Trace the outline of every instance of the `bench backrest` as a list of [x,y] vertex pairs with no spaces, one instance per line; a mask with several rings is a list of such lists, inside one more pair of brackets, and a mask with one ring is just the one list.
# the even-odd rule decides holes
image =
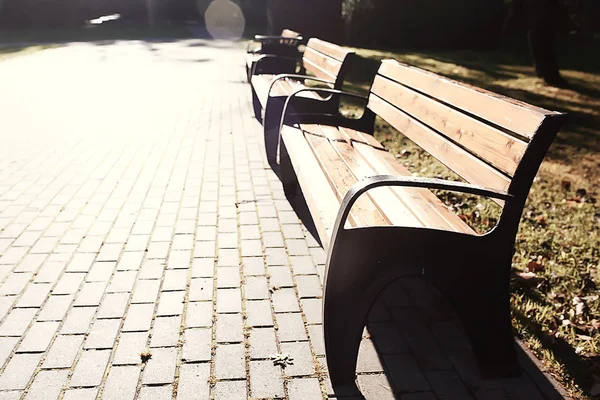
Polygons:
[[281,34],[282,37],[292,38],[296,38],[301,36],[301,34],[292,30],[286,29],[284,29]]
[[550,111],[445,78],[435,74],[391,60],[384,60],[374,80],[369,98],[368,108],[467,181],[476,185],[507,192],[515,196],[513,215],[517,214],[517,225],[525,201],[534,178],[552,141],[565,120],[565,114]]
[[303,57],[303,68],[309,73],[319,78],[328,80],[334,83],[335,89],[340,89],[352,58],[355,53],[345,48],[316,38],[313,38],[308,41]]

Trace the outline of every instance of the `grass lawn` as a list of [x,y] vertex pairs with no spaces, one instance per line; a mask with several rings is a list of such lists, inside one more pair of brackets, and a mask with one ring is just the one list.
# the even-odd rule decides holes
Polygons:
[[0,43],[0,61],[13,57],[31,54],[48,48],[52,48],[57,46],[47,45],[34,45],[30,46],[14,45],[2,46]]
[[[392,50],[355,49],[363,59],[353,70],[348,89],[366,91],[379,59],[392,58],[442,75],[531,103],[551,110],[568,112],[569,121],[555,141],[532,188],[522,219],[513,262],[514,277],[512,299],[513,321],[517,334],[576,399],[600,398],[600,298],[600,202],[596,202],[600,193],[600,41],[571,40],[560,44],[559,51],[563,75],[572,86],[568,90],[545,86],[534,74],[525,45],[493,51],[434,51],[420,52]],[[377,123],[377,136],[408,168],[418,175],[459,179],[442,165],[380,119]],[[482,233],[494,226],[499,210],[493,203],[475,197],[439,192],[439,196],[477,230]],[[352,105],[345,112],[354,113]]]

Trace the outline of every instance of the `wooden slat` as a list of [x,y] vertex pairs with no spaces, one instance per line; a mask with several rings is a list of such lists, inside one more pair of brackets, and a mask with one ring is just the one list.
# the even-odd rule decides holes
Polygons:
[[303,61],[305,69],[316,76],[324,79],[328,79],[332,81],[336,80],[342,66],[342,62],[327,56],[310,48],[307,48],[304,53]]
[[340,205],[340,201],[324,175],[318,162],[300,130],[286,125],[281,132],[282,139],[286,146],[295,172],[302,190],[303,195],[313,217],[315,225],[324,248],[327,249],[331,238],[332,232]]
[[[336,127],[319,125],[315,127],[320,129],[320,133],[328,137],[340,157],[342,158],[357,181],[376,175],[378,174],[367,161],[354,149],[350,143],[350,138],[346,136]],[[371,199],[388,224],[398,226],[403,226],[422,227],[423,225],[399,199],[394,194],[390,188],[380,188],[369,191],[367,194],[363,195]],[[305,126],[302,126],[303,129],[309,129]]]
[[467,151],[441,137],[434,131],[415,119],[391,105],[376,95],[371,94],[368,107],[422,148],[470,183],[485,187],[504,191],[509,187],[510,180],[494,168],[477,158]]
[[[309,133],[304,134],[307,141],[319,163],[323,172],[327,177],[338,198],[340,203],[346,194],[357,181],[343,160],[339,156],[329,140],[322,136]],[[350,226],[375,226],[390,225],[385,219],[369,198],[363,196],[355,203],[350,214]],[[308,132],[315,132],[315,126],[308,125],[307,128]]]
[[512,175],[516,169],[527,147],[527,143],[520,140],[480,121],[386,78],[377,75],[370,91],[419,120],[450,138],[479,157],[484,159],[505,172]]
[[417,90],[457,108],[525,137],[530,138],[535,134],[545,116],[554,112],[546,110],[478,88],[457,82],[417,68],[402,64],[394,60],[384,60],[379,71],[381,75]]
[[354,52],[341,46],[336,45],[316,38],[311,38],[308,42],[306,47],[315,50],[339,61],[342,63],[349,54],[354,54]]
[[[455,214],[449,210],[437,196],[427,189],[411,188],[395,188],[392,191],[415,216],[424,227],[447,230],[452,230],[473,235],[474,231]],[[363,142],[355,142],[354,148],[372,167],[376,171],[375,175],[389,175],[412,176],[411,172],[401,165],[390,152],[381,150]],[[372,140],[378,143],[372,136],[345,128],[340,129],[344,134],[353,135],[359,135],[372,138]]]

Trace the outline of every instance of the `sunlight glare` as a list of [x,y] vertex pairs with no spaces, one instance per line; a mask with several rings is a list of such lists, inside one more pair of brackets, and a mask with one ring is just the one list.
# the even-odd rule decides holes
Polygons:
[[241,9],[237,4],[230,0],[214,0],[205,12],[205,19],[206,27],[210,35],[215,39],[229,40],[233,41],[238,40],[242,37],[245,27],[245,18]]

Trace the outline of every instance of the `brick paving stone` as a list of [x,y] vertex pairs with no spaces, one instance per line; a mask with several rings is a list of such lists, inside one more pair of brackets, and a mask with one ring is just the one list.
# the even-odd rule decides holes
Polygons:
[[159,316],[169,316],[180,315],[183,313],[185,292],[183,291],[178,291],[176,292],[163,292],[160,294],[159,303],[156,315]]
[[241,314],[224,314],[218,316],[216,323],[216,340],[220,343],[230,343],[243,341],[243,322]]
[[87,282],[83,284],[80,292],[76,297],[74,304],[76,306],[98,306],[104,293],[106,286],[106,282]]
[[431,386],[434,392],[439,398],[451,400],[466,400],[473,399],[470,395],[465,385],[462,381],[457,373],[453,371],[431,371],[426,374],[427,379]]
[[139,397],[137,398],[140,400],[172,400],[173,387],[171,384],[166,386],[145,386],[141,388]]
[[218,267],[238,267],[240,263],[239,253],[237,249],[219,249],[218,253],[217,262]]
[[239,313],[242,311],[241,306],[241,293],[240,289],[218,289],[216,294],[217,302],[216,307],[217,313]]
[[285,249],[281,248],[267,248],[265,250],[266,262],[268,267],[275,266],[281,266],[288,265],[288,257],[285,251]]
[[41,359],[42,355],[40,354],[17,354],[11,358],[11,359],[6,366],[5,369],[0,377],[0,390],[21,390],[25,388],[32,377]]
[[178,291],[185,290],[187,283],[188,273],[187,269],[176,269],[174,270],[167,270],[165,273],[165,277],[161,291]]
[[277,333],[278,337],[281,342],[296,341],[304,341],[308,340],[302,316],[298,313],[285,313],[281,314],[276,314],[276,319],[278,328]]
[[106,293],[129,293],[133,291],[133,286],[134,286],[137,274],[137,271],[117,271],[107,289]]
[[192,278],[209,278],[213,277],[215,269],[215,260],[212,258],[194,258],[192,265]]
[[102,398],[104,400],[121,400],[134,399],[135,397],[139,376],[141,371],[139,366],[115,366],[111,368],[105,383]]
[[42,400],[57,400],[61,391],[67,380],[69,372],[68,370],[57,370],[55,371],[40,371],[35,377],[26,397],[27,400],[33,400],[37,399]]
[[376,322],[372,323],[369,323],[368,327],[371,338],[380,353],[385,354],[408,354],[410,350],[409,346],[404,341],[398,330],[402,328],[393,323],[383,322]]
[[142,382],[144,384],[149,384],[153,385],[160,384],[168,384],[173,382],[176,367],[177,349],[175,348],[157,348],[152,350],[152,356],[148,362],[144,371]]
[[378,354],[372,341],[368,339],[363,339],[360,345],[358,358],[357,365],[357,373],[368,373],[383,372],[383,368]]
[[33,276],[31,273],[15,273],[10,275],[6,281],[0,286],[0,296],[9,295],[19,295],[27,285]]
[[217,382],[213,391],[214,397],[215,400],[247,400],[247,386],[246,381],[221,381]]
[[77,292],[81,284],[85,278],[85,273],[65,273],[61,278],[53,289],[52,293],[56,295],[64,295],[73,294]]
[[75,335],[58,335],[46,356],[45,360],[42,367],[50,369],[55,368],[70,368],[74,363],[84,339],[83,335],[73,336]]
[[34,283],[53,283],[57,281],[60,275],[65,269],[66,263],[62,262],[45,262],[41,267],[39,271],[36,275],[34,279]]
[[252,327],[263,326],[273,326],[273,320],[271,306],[270,302],[266,300],[261,301],[248,301],[246,304],[247,321],[248,325]]
[[279,398],[284,397],[284,391],[281,367],[274,365],[272,361],[250,361],[250,393],[253,398]]
[[0,319],[4,318],[14,303],[17,297],[15,296],[0,296]]
[[37,321],[62,321],[64,318],[74,298],[74,295],[67,295],[65,296],[50,296],[45,304],[37,318]]
[[322,299],[301,299],[300,302],[308,324],[322,324]]
[[197,278],[191,280],[189,292],[189,301],[205,301],[212,300],[213,296],[213,279],[205,278]]
[[239,267],[219,267],[217,270],[217,286],[219,289],[226,288],[239,288],[241,280],[240,278]]
[[266,277],[246,277],[244,281],[244,295],[247,300],[260,300],[269,298],[269,291]]
[[260,225],[263,232],[276,231],[280,231],[281,227],[277,218],[261,218],[259,222]]
[[422,325],[410,324],[400,330],[406,343],[409,345],[423,369],[428,370],[448,370],[452,368],[452,365],[429,330]]
[[311,344],[312,344],[314,351],[317,356],[325,356],[325,351],[324,338],[323,329],[322,325],[312,325],[307,328]]
[[71,389],[66,391],[63,400],[95,400],[97,396],[98,388],[82,388],[80,389]]
[[302,229],[301,230],[301,226],[296,224],[297,225],[282,225],[282,232],[285,239],[304,239],[304,233]]
[[409,355],[385,355],[383,358],[386,365],[389,371],[389,376],[396,392],[426,392],[430,390],[430,387],[426,379],[413,356]]
[[210,374],[210,364],[206,363],[204,364],[185,364],[180,367],[178,390],[177,396],[177,400],[184,400],[205,399],[209,399],[209,386],[208,381]]
[[24,353],[45,352],[53,338],[59,326],[59,322],[37,322],[33,323],[17,350],[18,353]]
[[217,379],[242,379],[246,378],[244,346],[241,344],[229,344],[225,345],[218,345],[216,349],[215,364],[215,374]]
[[116,266],[116,262],[98,262],[93,264],[91,268],[86,277],[86,282],[105,282],[109,281]]
[[184,341],[182,359],[187,362],[192,362],[211,361],[212,336],[212,329],[186,329],[184,333]]
[[242,262],[243,272],[244,276],[260,276],[265,275],[265,268],[264,259],[261,257],[243,257]]
[[156,302],[161,281],[157,280],[138,280],[133,294],[131,302],[134,303],[152,303]]
[[126,332],[137,331],[146,331],[150,329],[151,322],[153,317],[154,308],[154,304],[132,304],[129,308],[122,330],[122,331]]
[[15,346],[20,339],[16,337],[0,337],[0,369],[3,366],[12,352]]
[[24,391],[2,391],[4,392],[0,392],[0,400],[18,400],[22,398],[23,392]]
[[307,256],[290,256],[291,264],[294,275],[313,275],[317,273],[315,267],[314,262],[311,257]]
[[115,353],[113,361],[113,365],[135,365],[141,363],[141,354],[147,347],[148,332],[125,332],[120,335],[118,344]]
[[130,297],[130,293],[108,293],[104,298],[98,312],[98,318],[121,318],[125,315],[125,311],[127,307]]
[[278,313],[283,312],[299,312],[300,310],[297,299],[295,290],[293,289],[283,288],[275,291],[272,295],[274,311]]
[[76,365],[70,382],[70,387],[91,387],[100,385],[107,366],[111,351],[107,350],[98,351],[96,350],[87,350],[82,353],[79,360]]
[[63,334],[83,334],[87,332],[89,328],[90,323],[96,312],[97,308],[95,307],[74,307],[69,310],[66,318],[60,331]]
[[14,270],[14,272],[28,272],[33,273],[37,271],[44,262],[46,255],[42,254],[30,254],[25,255],[18,265]]
[[289,267],[285,266],[279,266],[275,267],[268,267],[269,279],[271,287],[277,287],[281,288],[286,287],[294,287],[294,283],[291,271]]
[[357,379],[359,387],[366,400],[394,400],[396,397],[393,392],[393,388],[387,378],[384,374],[377,374],[375,375],[358,375]]
[[262,236],[265,248],[283,248],[285,244],[284,243],[283,237],[281,233],[277,231],[272,231],[274,232],[265,232]]
[[187,308],[185,325],[190,328],[201,327],[212,327],[213,307],[213,302],[189,302]]
[[306,240],[302,239],[290,239],[286,241],[286,246],[291,257],[292,256],[306,256],[310,255],[310,253]]
[[117,264],[117,271],[135,271],[139,270],[144,256],[144,252],[124,252],[120,258]]
[[89,333],[84,344],[84,349],[111,349],[114,347],[117,336],[117,334],[121,324],[121,320],[113,319],[110,320],[106,319],[101,320],[96,320]]
[[300,298],[308,298],[321,297],[323,293],[322,290],[319,279],[315,274],[310,276],[296,276],[296,281],[298,290],[298,294]]
[[194,248],[194,258],[211,258],[215,257],[217,247],[216,245],[216,241],[196,241]]
[[168,256],[170,244],[169,242],[152,242],[148,245],[147,258],[150,259],[164,259]]
[[27,288],[18,302],[17,301],[16,307],[24,308],[27,307],[40,307],[46,299],[52,287],[52,284],[34,283]]
[[219,249],[236,249],[238,246],[238,237],[237,233],[226,232],[222,232],[218,234],[217,240]]
[[255,328],[250,331],[249,344],[250,342],[250,353],[251,359],[270,359],[274,355],[278,353],[275,331],[273,328]]
[[22,336],[28,327],[37,312],[37,309],[13,309],[8,315],[4,321],[0,326],[0,336]]
[[181,315],[176,317],[160,317],[155,319],[152,331],[151,347],[168,347],[177,346],[181,324]]
[[315,370],[313,356],[308,342],[291,342],[289,343],[281,343],[281,353],[288,354],[293,358],[293,364],[285,367],[284,372],[286,376],[306,376],[314,374]]
[[163,273],[166,267],[166,264],[164,260],[146,260],[141,266],[139,275],[137,279],[160,279],[163,275]]
[[196,240],[199,241],[214,241],[217,236],[217,230],[216,226],[198,226],[196,229]]
[[242,240],[260,239],[260,230],[258,225],[245,225],[240,227],[240,236]]
[[[322,392],[320,387],[319,380],[315,378],[304,378],[300,379],[293,379],[287,382],[287,386],[288,390],[289,400],[322,400],[323,398]],[[385,398],[380,399],[385,400]]]

